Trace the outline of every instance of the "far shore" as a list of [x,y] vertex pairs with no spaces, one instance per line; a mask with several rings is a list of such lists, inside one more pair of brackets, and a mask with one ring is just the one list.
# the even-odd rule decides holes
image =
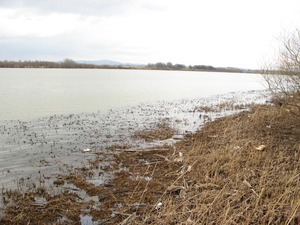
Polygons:
[[127,69],[134,70],[153,70],[176,71],[187,71],[210,72],[216,72],[239,73],[254,73],[261,74],[263,70],[255,69],[245,69],[230,67],[216,67],[204,65],[186,66],[182,64],[160,63],[144,65],[145,66],[137,65],[128,65],[124,64],[116,65],[102,65],[82,63],[78,63],[69,59],[67,59],[62,62],[42,61],[0,61],[0,68],[25,68],[60,69],[122,69],[129,70]]

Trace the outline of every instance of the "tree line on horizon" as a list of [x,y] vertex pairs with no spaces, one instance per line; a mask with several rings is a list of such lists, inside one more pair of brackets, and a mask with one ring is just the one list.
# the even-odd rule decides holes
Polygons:
[[148,63],[146,67],[154,69],[171,70],[197,70],[212,71],[216,71],[219,69],[212,66],[205,65],[201,65],[187,66],[183,64],[172,64],[171,62],[165,63],[159,62],[154,64]]
[[116,65],[98,65],[92,64],[78,63],[71,59],[67,58],[61,62],[41,61],[37,60],[33,61],[28,60],[24,61],[7,61],[9,60],[0,61],[0,68],[76,68],[101,69],[108,69],[112,68],[117,69],[126,69],[130,66]]
[[161,62],[155,63],[149,63],[144,66],[120,65],[97,65],[93,64],[79,63],[66,57],[63,61],[59,62],[45,61],[41,61],[37,60],[33,61],[28,60],[24,61],[7,61],[9,60],[0,61],[0,68],[76,68],[81,69],[85,68],[90,69],[139,69],[162,70],[175,70],[198,71],[222,72],[257,72],[252,70],[245,70],[237,68],[229,67],[215,67],[208,65],[193,65],[187,66],[183,64],[172,64],[171,62],[165,63]]
[[248,69],[244,69],[232,67],[214,67],[210,65],[191,65],[187,66],[183,64],[172,64],[171,62],[165,63],[159,62],[157,63],[148,63],[146,66],[146,68],[157,70],[176,70],[195,71],[202,71],[215,72],[219,72],[246,73],[259,73],[262,71],[258,70]]

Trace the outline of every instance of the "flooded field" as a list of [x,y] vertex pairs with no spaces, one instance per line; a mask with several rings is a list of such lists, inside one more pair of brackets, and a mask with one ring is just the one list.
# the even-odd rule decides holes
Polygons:
[[45,116],[51,116],[57,114],[66,114],[86,112],[108,112],[109,109],[113,109],[143,102],[168,101],[174,101],[182,99],[201,98],[233,92],[256,90],[263,90],[266,88],[263,84],[262,77],[257,74],[235,73],[220,73],[177,71],[128,70],[114,70],[64,69],[10,69],[0,68],[0,120],[27,120]]
[[134,149],[147,148],[156,146],[169,145],[183,138],[186,134],[196,131],[206,122],[227,115],[245,110],[252,104],[265,102],[269,95],[267,91],[251,91],[245,92],[230,93],[226,95],[218,95],[209,98],[187,99],[176,101],[160,101],[149,103],[143,103],[119,108],[103,113],[87,113],[49,116],[27,121],[13,120],[0,122],[0,180],[2,192],[10,189],[29,190],[39,187],[47,187],[55,193],[65,190],[72,190],[80,194],[85,199],[89,197],[71,184],[67,184],[57,187],[53,184],[59,177],[88,166],[94,166],[93,174],[87,175],[91,184],[104,185],[112,177],[113,171],[107,171],[106,167],[110,166],[113,154],[119,151],[129,151]]
[[[131,170],[137,166],[146,169],[153,164],[152,160],[166,160],[164,155],[171,150],[176,159],[174,144],[199,129],[207,122],[220,117],[246,110],[253,104],[264,103],[270,97],[258,74],[241,74],[171,71],[107,70],[17,69],[0,69],[0,181],[1,185],[0,200],[0,217],[4,215],[4,208],[12,210],[11,214],[6,211],[8,220],[14,219],[17,214],[20,221],[24,221],[23,215],[32,216],[28,221],[48,221],[72,223],[79,220],[81,224],[102,224],[104,218],[110,220],[114,215],[111,211],[111,199],[106,196],[123,193],[123,184],[128,179],[140,179],[147,182],[155,179],[149,174],[142,175],[137,171],[131,174]],[[146,154],[148,158],[139,158],[137,162],[130,158],[120,159],[124,153],[129,155]],[[36,220],[42,206],[48,217]],[[71,204],[67,207],[62,204]],[[66,211],[60,210],[66,207]],[[136,202],[137,206],[142,203]],[[72,213],[68,214],[70,208]]]

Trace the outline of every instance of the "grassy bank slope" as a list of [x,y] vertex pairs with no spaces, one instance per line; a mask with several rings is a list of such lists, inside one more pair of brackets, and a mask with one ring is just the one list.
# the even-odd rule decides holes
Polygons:
[[[299,162],[300,144],[300,127],[299,118],[284,109],[279,109],[272,106],[256,106],[249,112],[245,112],[232,116],[222,118],[208,124],[201,130],[176,145],[169,153],[151,154],[151,160],[144,154],[143,158],[149,162],[156,162],[155,166],[149,167],[141,173],[151,175],[155,181],[149,182],[143,181],[136,184],[133,192],[136,196],[133,201],[127,199],[122,203],[129,208],[121,210],[132,216],[131,224],[266,224],[297,224],[300,210],[300,166]],[[140,203],[151,202],[152,207],[131,207],[136,200]],[[124,157],[138,158],[142,155],[135,153]],[[164,157],[164,161],[159,160]]]
[[254,107],[250,112],[245,112],[210,123],[186,141],[178,144],[177,148],[184,152],[184,166],[193,165],[190,172],[183,175],[175,184],[184,187],[182,196],[169,196],[164,207],[157,217],[158,223],[164,221],[169,224],[179,221],[183,223],[188,222],[192,224],[288,224],[297,219],[300,202],[300,166],[299,162],[300,144],[300,132],[299,119],[285,110],[267,106]]

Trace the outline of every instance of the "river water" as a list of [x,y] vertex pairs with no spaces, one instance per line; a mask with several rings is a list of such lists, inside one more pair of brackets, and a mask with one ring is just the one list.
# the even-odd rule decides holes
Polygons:
[[[119,151],[118,146],[129,146],[134,149],[151,147],[165,144],[170,145],[183,138],[185,134],[196,131],[208,121],[248,109],[249,104],[256,103],[264,103],[269,96],[259,75],[254,74],[159,71],[127,70],[32,69],[0,69],[0,182],[3,191],[9,189],[17,189],[26,190],[40,186],[41,177],[45,178],[43,185],[56,192],[70,189],[70,184],[66,184],[58,190],[53,184],[54,180],[61,175],[67,174],[79,168],[86,167],[95,156],[102,157],[99,163],[99,171],[95,171],[96,176],[89,178],[90,183],[101,184],[113,176],[100,168],[111,163],[113,151]],[[176,131],[174,137],[164,140],[155,140],[151,141],[133,138],[136,132],[156,129],[161,123],[166,123]],[[89,198],[84,193],[78,192],[83,199]],[[2,200],[0,191],[0,215],[1,217]]]
[[105,112],[110,109],[131,105],[143,102],[152,102],[160,100],[171,100],[169,101],[184,99],[210,97],[214,95],[241,91],[260,90],[265,89],[261,76],[256,74],[224,73],[173,71],[133,70],[105,70],[77,69],[2,69],[0,71],[0,120],[24,120],[57,114],[65,114],[87,112],[95,112],[100,111]]

